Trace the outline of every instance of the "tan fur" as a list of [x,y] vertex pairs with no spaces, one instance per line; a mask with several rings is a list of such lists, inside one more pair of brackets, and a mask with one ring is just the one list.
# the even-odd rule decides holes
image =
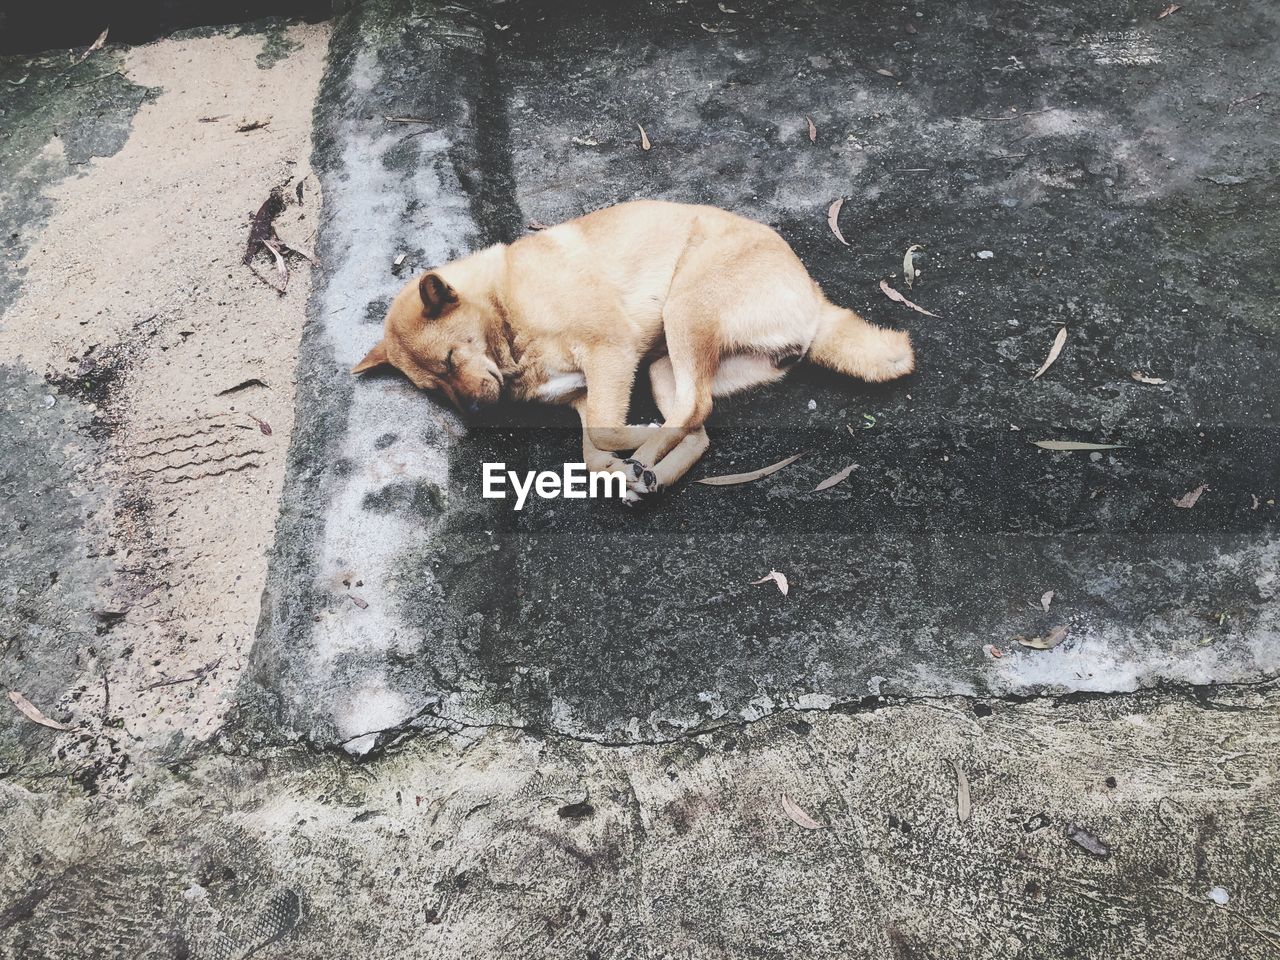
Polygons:
[[[778,361],[799,355],[834,370],[875,382],[910,374],[915,362],[908,334],[871,325],[856,313],[829,303],[785,241],[769,227],[712,207],[637,200],[611,207],[426,272],[402,290],[388,310],[383,338],[353,370],[358,373],[390,362],[423,389],[439,389],[464,412],[504,396],[574,405],[584,426],[584,458],[592,471],[619,467],[612,451],[631,451],[632,489],[642,493],[676,482],[704,453],[708,442],[703,425],[712,410],[713,398],[779,379],[787,370]],[[662,430],[627,425],[628,402],[639,366],[647,359],[654,396],[664,419]]]

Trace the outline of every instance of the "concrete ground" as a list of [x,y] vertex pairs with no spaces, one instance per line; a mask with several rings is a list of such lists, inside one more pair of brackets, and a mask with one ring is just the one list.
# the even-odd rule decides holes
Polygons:
[[[6,443],[0,450],[0,681],[22,697],[0,714],[0,955],[22,957],[1264,958],[1280,955],[1280,649],[1276,317],[1280,15],[1262,0],[1221,6],[957,4],[387,3],[360,3],[328,24],[264,23],[191,32],[144,46],[0,59],[0,398]],[[345,372],[375,342],[386,301],[416,271],[544,223],[640,196],[715,203],[774,225],[834,300],[914,335],[919,372],[878,388],[803,369],[779,386],[718,406],[698,478],[806,455],[777,475],[740,488],[687,485],[634,514],[608,503],[536,502],[520,513],[479,497],[481,462],[548,468],[578,455],[572,414],[506,407],[471,425],[391,374],[356,382]],[[266,253],[243,263],[250,219],[276,187],[290,276],[285,293]],[[1103,451],[1048,451],[1034,441],[1119,443]],[[884,297],[881,280],[939,316],[924,316]],[[788,575],[790,594],[750,583],[773,569]],[[1066,347],[1041,378],[1032,379],[1063,326]],[[1046,651],[1017,642],[1061,629],[1067,639]],[[915,243],[920,277],[907,288],[902,254]],[[815,485],[855,461],[850,479],[823,493]],[[826,224],[839,197],[844,246]]]

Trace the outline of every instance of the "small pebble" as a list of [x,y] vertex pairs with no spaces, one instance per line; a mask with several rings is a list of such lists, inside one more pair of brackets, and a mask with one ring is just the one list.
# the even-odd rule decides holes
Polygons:
[[1102,458],[1102,454],[1096,451],[1090,454],[1090,460],[1093,462],[1099,462]]
[[812,399],[808,401],[808,411],[814,411],[817,409],[817,405],[816,401]]
[[43,399],[43,405],[45,409],[51,409],[55,404],[55,400],[54,396],[50,395],[46,395]]
[[985,260],[994,258],[994,252],[990,250],[982,250],[976,253],[977,258]]
[[1220,886],[1213,886],[1207,892],[1207,897],[1216,904],[1220,906],[1224,906],[1229,902],[1230,898],[1228,891],[1224,888]]

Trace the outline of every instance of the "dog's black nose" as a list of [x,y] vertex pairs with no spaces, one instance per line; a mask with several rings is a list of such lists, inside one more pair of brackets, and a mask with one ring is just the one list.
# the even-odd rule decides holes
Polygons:
[[474,416],[480,414],[481,406],[478,400],[472,399],[465,402],[465,410],[467,414]]

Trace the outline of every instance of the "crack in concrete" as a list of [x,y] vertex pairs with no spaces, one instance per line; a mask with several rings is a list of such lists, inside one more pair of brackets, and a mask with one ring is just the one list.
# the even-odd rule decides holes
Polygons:
[[[961,701],[970,705],[971,713],[975,706],[996,703],[1017,707],[1033,703],[1048,703],[1054,709],[1091,702],[1133,700],[1164,696],[1195,702],[1204,709],[1235,711],[1256,709],[1248,706],[1228,706],[1214,702],[1210,697],[1214,692],[1264,691],[1280,686],[1280,677],[1265,677],[1258,680],[1200,684],[1161,682],[1130,691],[1072,691],[1054,695],[1010,694],[979,696],[962,694],[874,695],[837,701],[825,707],[786,706],[755,717],[713,721],[680,732],[672,736],[622,740],[578,734],[533,723],[521,724],[496,721],[481,722],[445,717],[428,707],[401,723],[370,731],[327,747],[326,751],[359,763],[374,761],[403,742],[402,737],[435,733],[458,734],[468,731],[507,730],[551,741],[566,741],[608,748],[648,747],[679,743],[729,730],[743,730],[757,724],[793,715],[816,714],[860,715],[920,704]],[[366,752],[354,755],[346,749],[348,745],[372,736],[378,742]],[[423,719],[439,721],[437,726],[422,726]]]

